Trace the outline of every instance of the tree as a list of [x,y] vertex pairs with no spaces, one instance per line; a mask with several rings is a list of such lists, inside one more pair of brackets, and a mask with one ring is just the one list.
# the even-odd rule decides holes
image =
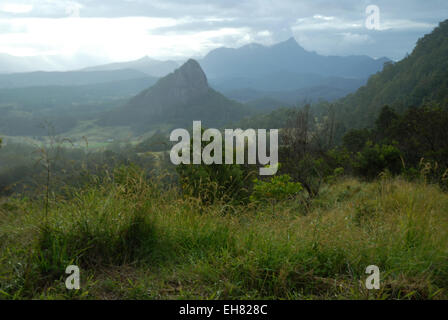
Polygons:
[[389,132],[395,121],[399,120],[399,115],[390,107],[386,104],[381,110],[379,115],[376,121],[375,122],[375,131],[376,141],[380,141],[384,139],[388,136],[389,136]]
[[397,122],[392,129],[391,133],[391,137],[398,142],[399,147],[403,153],[408,164],[416,167],[422,158],[435,161],[440,165],[444,167],[448,167],[448,110],[429,103],[428,105],[418,108],[410,108]]
[[290,176],[293,181],[301,183],[307,192],[310,199],[317,196],[326,175],[331,174],[330,157],[327,152],[333,147],[335,127],[334,113],[330,113],[323,121],[319,123],[311,115],[309,106],[305,106],[303,109],[291,111],[288,121],[284,129],[281,133],[281,145],[279,149],[279,156],[282,165],[280,171]]
[[343,138],[343,145],[348,151],[356,153],[362,150],[371,136],[371,132],[367,129],[362,129],[358,130],[350,130]]

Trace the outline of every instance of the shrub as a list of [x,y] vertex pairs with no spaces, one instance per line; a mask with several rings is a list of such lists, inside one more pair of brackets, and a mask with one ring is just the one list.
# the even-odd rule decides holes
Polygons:
[[395,146],[389,145],[382,145],[367,143],[364,149],[357,154],[354,165],[358,174],[368,179],[372,179],[378,176],[382,172],[387,169],[391,174],[399,174],[402,169],[402,160],[400,151]]
[[250,178],[253,174],[240,165],[218,165],[214,164],[212,165],[181,165],[176,169],[179,175],[181,187],[184,195],[200,199],[203,204],[211,204],[218,200],[228,202],[243,203],[248,201],[250,193]]
[[[181,164],[176,169],[179,176],[180,184],[184,195],[200,199],[203,204],[208,205],[213,203],[218,200],[230,203],[245,203],[249,200],[251,184],[251,178],[255,173],[256,166],[233,164],[225,164],[225,155],[223,151],[222,156],[222,164],[213,164],[209,165],[203,164],[198,165],[190,164]],[[236,156],[236,151],[234,148],[234,164]],[[202,143],[201,148],[206,147]],[[191,157],[193,151],[191,147]],[[202,133],[204,132],[204,128],[202,128]],[[193,145],[192,139],[190,144]],[[246,149],[245,154],[248,154]]]
[[263,180],[255,179],[254,184],[252,195],[250,197],[251,201],[256,202],[263,202],[268,201],[274,206],[277,202],[285,200],[292,198],[299,193],[303,191],[303,188],[301,184],[297,182],[292,182],[290,176],[285,174],[286,175],[281,175],[275,176],[267,180]]

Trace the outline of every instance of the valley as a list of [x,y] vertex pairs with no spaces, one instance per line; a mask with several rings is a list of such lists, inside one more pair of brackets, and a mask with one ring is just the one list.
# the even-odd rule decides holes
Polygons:
[[[338,36],[343,39],[330,50],[370,48],[378,44],[383,34],[398,41],[407,19],[356,35],[360,23],[347,24],[335,17],[314,14],[309,18],[296,19],[289,29],[296,32],[298,38],[261,31],[252,38],[273,37],[279,41],[230,41],[241,29],[227,27],[236,20],[211,17],[200,23],[191,18],[155,20],[115,47],[117,57],[128,51],[158,52],[156,44],[163,46],[167,59],[147,57],[122,62],[67,63],[50,55],[31,57],[0,54],[0,300],[305,300],[448,300],[448,20],[441,21],[429,32],[416,39],[414,49],[400,60],[357,54],[325,55],[306,48],[320,40]],[[80,287],[74,290],[66,285],[66,266],[75,266],[81,273]],[[178,53],[177,40],[187,48],[204,45],[203,54],[192,57]],[[366,285],[369,269],[382,273],[376,287]],[[145,38],[150,31],[166,34],[150,43],[132,41]],[[196,31],[218,23],[219,31]],[[207,309],[183,309],[184,313],[197,314]],[[128,2],[129,9],[140,8],[141,2]],[[173,33],[180,26],[194,31]],[[332,25],[335,33],[320,34]],[[156,8],[162,12],[171,8],[167,5]],[[418,29],[423,24],[413,23],[411,30]]]

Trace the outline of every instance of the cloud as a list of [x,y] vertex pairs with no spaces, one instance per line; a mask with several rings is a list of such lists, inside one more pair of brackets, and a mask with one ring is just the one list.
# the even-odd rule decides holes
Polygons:
[[0,4],[0,11],[2,11],[6,13],[18,14],[22,14],[31,12],[33,9],[33,5],[28,4],[8,3],[2,3],[4,4]]
[[335,18],[336,17],[328,16],[318,15],[314,15],[313,17],[314,19],[318,19],[328,21],[334,20]]
[[147,53],[156,58],[180,58],[202,54],[204,51],[232,42],[236,44],[246,44],[245,37],[251,30],[247,28],[218,28],[192,32],[188,31],[160,33],[156,32],[162,28],[180,26],[192,21],[179,19],[138,17],[116,18],[79,18],[74,17],[62,19],[36,18],[27,18],[15,19],[8,24],[8,20],[0,20],[0,25],[9,25],[19,31],[15,33],[0,33],[0,47],[7,53],[15,55],[54,55],[58,54],[67,55],[82,52],[89,52],[102,55],[111,60],[119,60],[136,59]]
[[402,19],[398,19],[400,20],[390,20],[382,21],[380,24],[380,29],[378,30],[382,31],[394,29],[405,30],[425,30],[434,28],[438,25],[435,23],[431,23],[415,21],[408,20]]
[[295,23],[290,27],[294,31],[305,31],[328,30],[342,30],[359,29],[363,28],[363,20],[358,20],[352,21],[339,18],[331,17],[326,17],[319,15],[314,15],[313,17],[309,17],[301,18],[297,19]]
[[155,58],[185,58],[204,55],[210,50],[221,46],[236,47],[252,42],[258,42],[267,45],[282,41],[293,35],[306,49],[325,54],[366,54],[372,56],[388,56],[398,60],[412,49],[418,38],[431,31],[438,22],[445,19],[448,6],[447,0],[409,0],[403,5],[404,1],[377,0],[373,3],[381,9],[381,24],[379,30],[368,30],[365,26],[366,14],[365,9],[373,1],[365,0],[225,0],[106,0],[7,0],[0,5],[0,51],[12,54],[100,55],[109,60],[127,60],[149,55]]

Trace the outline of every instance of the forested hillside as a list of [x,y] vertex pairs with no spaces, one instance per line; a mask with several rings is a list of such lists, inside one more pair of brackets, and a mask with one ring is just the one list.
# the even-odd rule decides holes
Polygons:
[[360,88],[356,93],[352,94],[341,100],[339,106],[340,118],[345,120],[345,123],[351,126],[361,127],[372,125],[381,108],[387,104],[392,106],[401,113],[411,106],[418,106],[425,102],[435,102],[443,106],[448,106],[448,20],[442,22],[434,31],[420,39],[412,53],[401,61],[394,63],[388,62],[383,71],[371,76],[366,86]]

